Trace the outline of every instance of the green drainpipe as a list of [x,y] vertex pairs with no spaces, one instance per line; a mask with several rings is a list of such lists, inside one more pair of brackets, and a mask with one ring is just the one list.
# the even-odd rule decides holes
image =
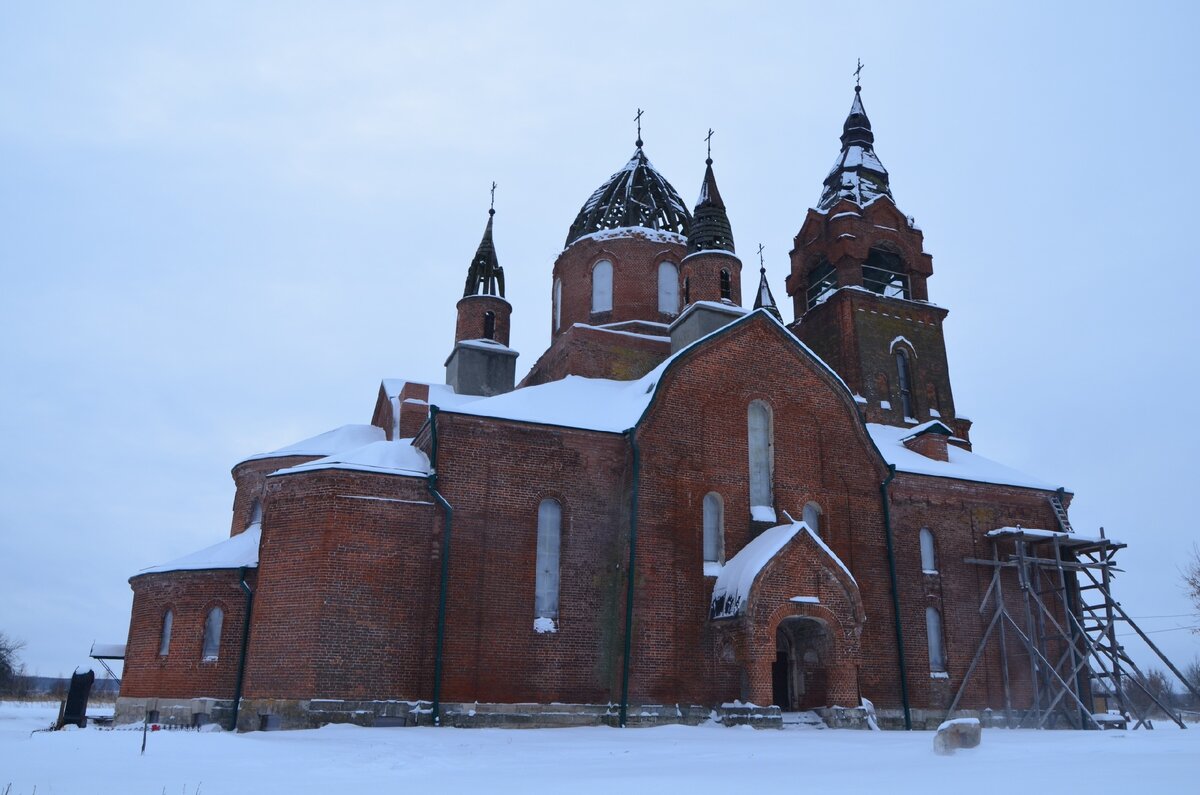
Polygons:
[[242,641],[237,672],[230,731],[237,731],[240,702],[242,695],[245,669],[248,651],[248,642],[251,624],[251,616],[253,601],[253,592],[246,580],[247,567],[242,566],[240,570],[240,586],[245,594],[245,613],[242,636]]
[[894,628],[897,646],[902,704],[904,713],[905,730],[912,730],[911,714],[907,682],[907,676],[903,635],[900,613],[900,607],[891,521],[888,487],[895,475],[896,469],[894,465],[889,465],[887,476],[880,486],[884,520],[892,603],[894,616]]
[[619,725],[623,728],[627,723],[628,701],[635,590],[637,526],[640,471],[640,452],[636,439],[636,428],[627,431],[630,440],[632,452],[632,490],[629,547],[627,574],[627,593],[620,710],[619,715]]
[[437,466],[438,440],[436,419],[440,409],[430,405],[431,453],[430,459],[431,469],[427,482],[428,491],[444,512],[444,525],[442,541],[441,560],[434,671],[432,719],[433,725],[440,725],[440,707],[446,616],[446,612],[453,509],[437,488]]

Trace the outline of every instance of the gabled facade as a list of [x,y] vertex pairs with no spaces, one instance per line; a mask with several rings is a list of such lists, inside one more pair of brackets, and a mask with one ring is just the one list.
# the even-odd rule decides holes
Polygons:
[[469,269],[444,385],[384,379],[369,425],[351,425],[238,463],[230,540],[131,578],[134,600],[119,718],[133,721],[152,711],[182,722],[197,714],[251,728],[352,721],[376,725],[441,721],[458,725],[695,722],[711,715],[778,726],[781,711],[818,710],[835,725],[865,723],[868,700],[884,725],[941,721],[950,705],[974,711],[1032,697],[1030,671],[1009,671],[994,653],[976,653],[988,631],[976,608],[988,579],[972,564],[990,530],[1014,526],[1056,528],[1062,491],[975,454],[951,393],[942,324],[947,312],[927,300],[932,264],[916,225],[897,208],[857,89],[837,162],[796,237],[786,284],[796,319],[784,326],[763,263],[752,309],[742,307],[740,257],[710,156],[691,212],[646,156],[640,138],[633,158],[584,203],[549,274],[552,321],[549,347],[514,387],[516,353],[508,347],[511,313],[492,236],[494,211]]

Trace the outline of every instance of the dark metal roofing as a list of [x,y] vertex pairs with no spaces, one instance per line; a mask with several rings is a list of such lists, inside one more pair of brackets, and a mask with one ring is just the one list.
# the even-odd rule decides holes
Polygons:
[[570,229],[564,246],[568,246],[580,238],[601,230],[625,227],[641,227],[687,235],[692,223],[692,218],[679,195],[666,179],[653,167],[639,145],[629,162],[596,190],[582,207]]
[[492,236],[495,209],[489,209],[489,218],[482,238],[468,271],[464,293],[464,297],[475,295],[491,295],[504,297],[504,278],[503,269],[498,263]]

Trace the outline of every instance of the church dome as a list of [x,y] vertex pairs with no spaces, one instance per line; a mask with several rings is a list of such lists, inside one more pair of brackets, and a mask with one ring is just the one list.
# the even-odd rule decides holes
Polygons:
[[639,145],[630,161],[596,190],[582,207],[570,229],[564,247],[569,246],[580,238],[598,231],[626,227],[641,227],[687,235],[693,219],[680,196],[670,183],[653,167]]

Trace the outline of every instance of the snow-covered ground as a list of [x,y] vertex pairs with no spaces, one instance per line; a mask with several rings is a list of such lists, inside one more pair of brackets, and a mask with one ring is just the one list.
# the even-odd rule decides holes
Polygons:
[[502,792],[611,793],[615,791],[682,793],[736,793],[773,785],[779,791],[1011,793],[1034,785],[1041,792],[1193,790],[1200,767],[1200,726],[1185,731],[1163,726],[1154,731],[1056,732],[985,730],[981,747],[941,758],[932,752],[932,732],[780,731],[680,726],[622,730],[599,728],[525,730],[327,727],[319,730],[244,734],[180,732],[150,733],[145,756],[139,755],[141,732],[93,729],[29,733],[54,719],[56,705],[0,704],[0,793],[11,783],[11,794],[90,793],[213,795],[273,792],[293,794],[379,791]]

